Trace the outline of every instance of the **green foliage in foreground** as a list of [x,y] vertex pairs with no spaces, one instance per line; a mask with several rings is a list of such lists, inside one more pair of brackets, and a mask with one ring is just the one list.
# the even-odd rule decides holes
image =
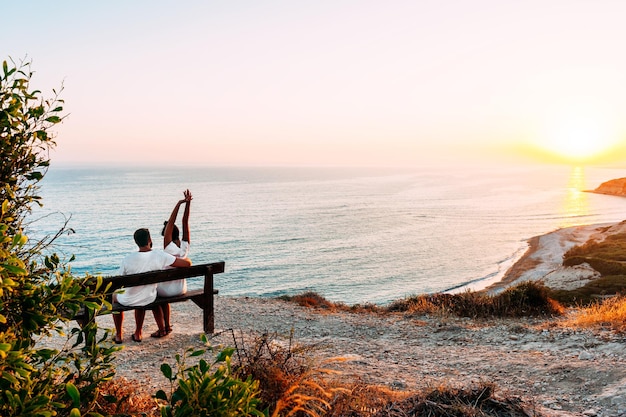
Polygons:
[[[249,377],[245,380],[241,380],[234,376],[231,367],[231,357],[234,352],[234,348],[226,348],[217,354],[215,360],[212,364],[201,358],[197,365],[187,367],[185,363],[187,358],[199,356],[206,354],[206,349],[197,350],[188,349],[184,355],[176,354],[176,372],[167,364],[161,364],[161,372],[172,383],[172,389],[169,398],[165,392],[160,390],[155,397],[168,403],[160,408],[162,417],[204,416],[221,417],[250,416],[265,416],[263,412],[256,408],[260,405],[259,392],[259,382]],[[203,334],[203,342],[208,342]]]
[[[0,75],[0,152],[2,159],[0,170],[0,416],[77,416],[93,410],[99,384],[113,376],[114,371],[111,365],[112,353],[117,349],[97,344],[97,328],[94,322],[87,323],[83,331],[74,327],[67,336],[68,344],[60,350],[42,348],[37,344],[41,339],[55,333],[64,335],[65,325],[82,306],[92,312],[104,305],[104,300],[87,287],[87,278],[81,279],[73,278],[55,254],[43,258],[41,250],[50,242],[30,244],[22,229],[22,224],[33,203],[41,204],[37,195],[38,183],[43,177],[49,162],[47,158],[49,148],[55,144],[47,130],[60,121],[61,101],[55,98],[49,101],[42,99],[39,91],[29,91],[31,75],[28,64],[10,66],[5,60]],[[89,342],[81,349],[77,349],[85,340]]]

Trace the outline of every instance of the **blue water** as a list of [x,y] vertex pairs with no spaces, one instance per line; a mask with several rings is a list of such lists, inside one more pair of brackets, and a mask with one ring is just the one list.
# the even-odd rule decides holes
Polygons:
[[216,285],[222,295],[267,297],[313,290],[333,301],[382,304],[411,295],[443,291],[470,284],[472,288],[481,288],[498,279],[525,252],[528,238],[566,226],[620,221],[625,218],[626,199],[582,192],[610,179],[624,176],[624,170],[604,168],[575,168],[563,166],[501,166],[427,167],[409,170],[305,168],[157,168],[65,169],[52,167],[42,184],[43,209],[34,210],[27,232],[33,239],[56,232],[67,218],[74,233],[61,235],[52,249],[66,258],[77,256],[70,266],[75,274],[115,274],[122,258],[136,249],[131,235],[137,227],[149,227],[156,247],[160,247],[160,228],[186,187],[194,194],[191,212],[191,258],[194,264],[224,260],[227,272],[216,276]]

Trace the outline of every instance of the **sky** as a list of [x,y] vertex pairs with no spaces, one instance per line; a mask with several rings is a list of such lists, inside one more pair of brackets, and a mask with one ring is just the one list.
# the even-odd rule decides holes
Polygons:
[[51,156],[53,163],[72,165],[343,166],[411,166],[428,163],[491,159],[503,161],[523,158],[539,161],[575,163],[626,163],[626,55],[624,51],[626,2],[605,0],[425,0],[209,1],[52,1],[1,2],[0,59],[29,60],[34,74],[31,84],[49,97],[62,86],[65,120],[55,127],[57,146]]

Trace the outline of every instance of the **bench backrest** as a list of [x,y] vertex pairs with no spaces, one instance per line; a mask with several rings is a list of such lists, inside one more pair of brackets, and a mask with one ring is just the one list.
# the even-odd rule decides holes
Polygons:
[[169,281],[179,279],[210,275],[224,272],[225,266],[225,261],[212,263],[195,265],[185,268],[177,268],[134,274],[103,277],[103,288],[109,283],[111,284],[110,292],[114,291],[122,287],[129,287]]

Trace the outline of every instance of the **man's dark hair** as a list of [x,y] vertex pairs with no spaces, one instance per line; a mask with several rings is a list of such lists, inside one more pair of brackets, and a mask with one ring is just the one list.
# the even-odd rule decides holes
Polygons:
[[134,235],[134,239],[136,243],[139,247],[143,247],[148,245],[150,241],[150,233],[148,229],[144,228],[140,228],[135,231]]

